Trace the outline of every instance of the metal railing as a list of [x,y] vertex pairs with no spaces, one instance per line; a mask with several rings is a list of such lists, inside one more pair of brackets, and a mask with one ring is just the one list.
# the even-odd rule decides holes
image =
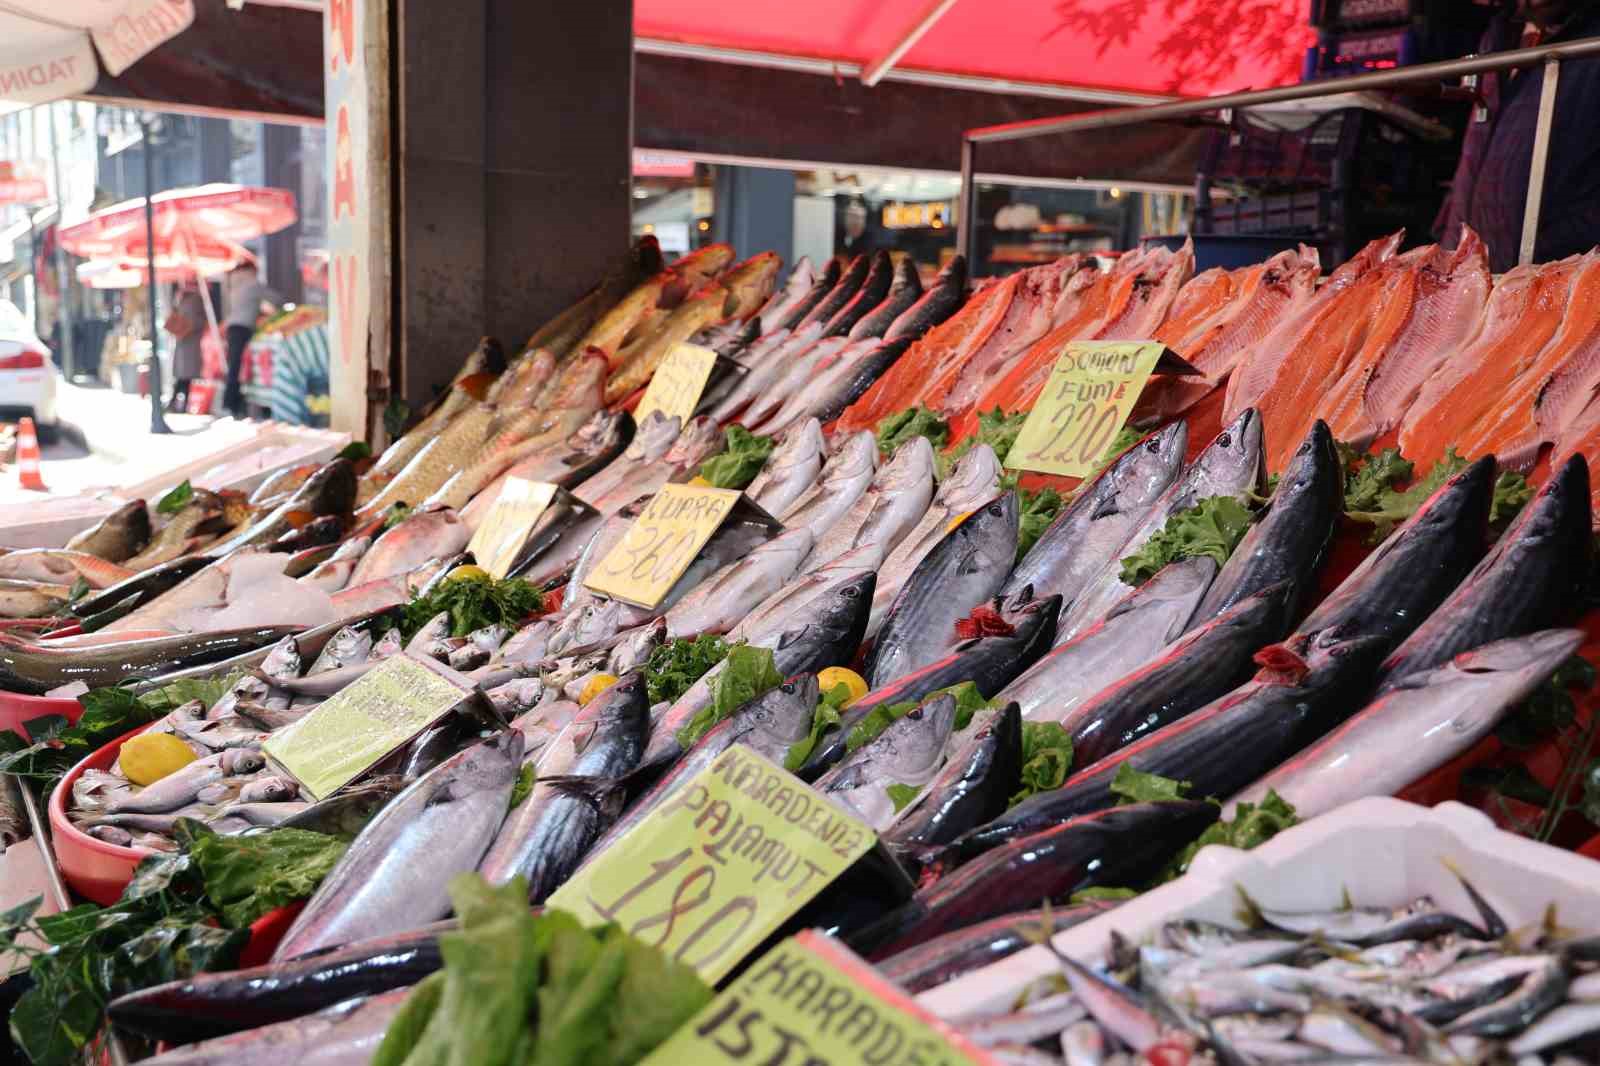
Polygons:
[[1452,79],[1481,73],[1544,65],[1519,259],[1522,264],[1533,261],[1561,62],[1600,54],[1600,37],[1596,37],[1288,86],[974,128],[964,131],[961,148],[961,182],[957,247],[972,263],[976,236],[977,148],[979,144],[1122,126],[1368,90]]

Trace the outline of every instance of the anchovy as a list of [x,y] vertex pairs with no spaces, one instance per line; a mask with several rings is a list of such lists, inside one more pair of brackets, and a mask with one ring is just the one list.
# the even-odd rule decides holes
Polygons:
[[1291,581],[1295,593],[1288,610],[1291,621],[1296,620],[1325,560],[1343,504],[1343,475],[1331,432],[1319,418],[1285,470],[1262,516],[1251,526],[1233,552],[1192,619],[1191,627],[1210,620],[1235,604],[1279,582]]
[[1583,599],[1591,552],[1590,474],[1584,456],[1576,454],[1568,458],[1528,504],[1477,566],[1383,664],[1379,694],[1403,684],[1407,677],[1449,662],[1453,656],[1503,638],[1518,636],[1556,624],[1576,614]]
[[876,689],[942,658],[958,641],[956,623],[999,592],[1014,562],[1018,536],[1018,500],[1013,491],[983,505],[957,526],[919,563],[890,608],[866,665],[868,684]]
[[1070,638],[1105,616],[1113,606],[1131,590],[1120,578],[1121,560],[1137,551],[1177,513],[1195,506],[1205,499],[1222,495],[1241,499],[1255,492],[1261,480],[1262,444],[1261,418],[1254,408],[1248,408],[1224,429],[1145,514],[1099,572],[1087,580],[1080,595],[1065,609],[1060,627],[1064,638]]
[[278,961],[334,945],[411,929],[449,914],[448,882],[455,874],[475,869],[501,824],[517,774],[523,743],[521,733],[507,730],[461,752],[410,785],[366,825],[303,909],[272,956]]
[[[539,902],[564,882],[607,825],[599,803],[567,785],[553,785],[541,780],[505,821],[481,862],[478,870],[491,884],[501,884],[518,875],[527,879],[531,901]],[[539,777],[598,778],[608,782],[632,771],[639,761],[649,728],[649,715],[643,675],[635,674],[618,681],[582,708],[563,733],[545,750],[538,763]]]
[[1111,561],[1139,523],[1180,474],[1187,443],[1187,423],[1179,420],[1148,436],[1125,451],[1074,496],[1019,563],[1004,588],[1006,595],[1024,587],[1032,587],[1037,595],[1060,595],[1069,605],[1088,581]]

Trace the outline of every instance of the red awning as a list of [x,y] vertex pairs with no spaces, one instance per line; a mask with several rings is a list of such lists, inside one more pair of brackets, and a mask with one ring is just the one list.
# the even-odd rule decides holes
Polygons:
[[[1192,96],[1285,84],[1298,80],[1305,50],[1313,41],[1305,0],[1009,0],[957,0],[895,64],[895,68],[1071,87]],[[823,59],[868,66],[884,57],[936,6],[922,0],[634,0],[637,37]]]

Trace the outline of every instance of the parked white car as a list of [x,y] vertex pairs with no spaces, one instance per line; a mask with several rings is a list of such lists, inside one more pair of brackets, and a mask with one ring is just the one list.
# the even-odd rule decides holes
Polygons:
[[31,416],[34,420],[40,440],[47,443],[55,441],[59,434],[59,418],[57,410],[57,371],[47,347],[39,338],[25,315],[8,299],[0,298],[0,420],[13,421],[23,416]]

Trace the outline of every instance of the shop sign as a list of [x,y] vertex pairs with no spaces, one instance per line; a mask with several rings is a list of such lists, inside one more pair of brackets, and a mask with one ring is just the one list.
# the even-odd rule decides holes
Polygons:
[[656,371],[634,413],[635,422],[641,424],[653,412],[659,411],[666,417],[676,417],[685,425],[692,416],[718,359],[717,353],[713,349],[680,342],[669,352]]
[[1126,423],[1139,396],[1165,350],[1161,343],[1150,341],[1069,343],[1056,363],[1046,385],[1005,460],[1006,467],[1074,477],[1087,477]]
[[775,946],[645,1060],[640,1066],[991,1066],[996,1061],[948,1025],[928,1013],[837,940],[809,929]]
[[695,164],[691,158],[663,152],[634,148],[632,152],[632,172],[635,177],[693,177]]
[[477,564],[497,579],[504,579],[520,553],[530,532],[551,503],[559,487],[553,483],[532,481],[520,478],[507,478],[483,522],[474,533],[468,546]]
[[715,983],[874,845],[874,831],[776,765],[741,744],[729,748],[552,895],[547,906],[572,912],[587,925],[615,924]]
[[456,707],[476,697],[471,681],[443,664],[402,653],[389,657],[292,724],[277,730],[263,745],[263,752],[319,801],[360,776]]
[[741,499],[740,491],[682,484],[667,484],[652,498],[622,538],[599,563],[583,583],[589,590],[646,608],[655,608]]
[[949,201],[911,203],[891,202],[883,204],[881,215],[883,227],[887,229],[926,228],[940,228],[949,224],[954,212],[954,204]]

